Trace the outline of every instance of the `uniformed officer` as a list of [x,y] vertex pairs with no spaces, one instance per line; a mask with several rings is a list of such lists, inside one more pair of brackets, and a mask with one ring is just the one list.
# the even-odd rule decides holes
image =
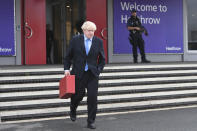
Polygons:
[[128,20],[127,23],[127,27],[130,33],[129,38],[130,42],[132,46],[133,56],[133,61],[134,63],[138,63],[138,61],[137,56],[138,58],[137,48],[139,48],[141,56],[141,62],[144,63],[150,63],[150,61],[146,59],[144,48],[144,41],[142,37],[142,33],[145,33],[145,35],[148,35],[147,30],[142,26],[140,21],[138,17],[137,18],[137,13],[135,9],[134,8],[131,12],[131,16]]

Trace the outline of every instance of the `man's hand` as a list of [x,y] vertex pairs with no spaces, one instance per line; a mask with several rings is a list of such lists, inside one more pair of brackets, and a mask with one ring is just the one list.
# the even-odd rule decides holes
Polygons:
[[65,74],[64,72],[65,76],[66,76],[70,75],[70,71],[69,70],[65,70]]
[[144,33],[147,37],[148,35],[148,33],[145,29]]
[[128,27],[128,30],[138,30],[139,32],[140,28],[141,27]]
[[140,27],[135,27],[135,30],[139,30],[137,31],[141,30]]

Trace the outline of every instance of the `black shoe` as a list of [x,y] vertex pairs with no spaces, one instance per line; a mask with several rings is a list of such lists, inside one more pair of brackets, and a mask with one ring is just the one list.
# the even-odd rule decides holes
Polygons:
[[135,63],[138,63],[138,61],[136,60],[132,61]]
[[142,60],[142,63],[150,63],[152,61],[146,60]]
[[94,123],[88,123],[87,128],[94,129],[96,129],[96,127]]
[[76,121],[76,111],[70,111],[70,118],[73,122]]

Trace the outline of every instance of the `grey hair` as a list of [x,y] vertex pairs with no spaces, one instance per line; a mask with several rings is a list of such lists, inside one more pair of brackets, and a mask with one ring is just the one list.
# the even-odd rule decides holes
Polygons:
[[94,23],[90,21],[85,21],[82,26],[81,25],[82,30],[94,30],[94,32],[97,28],[95,24],[96,23]]

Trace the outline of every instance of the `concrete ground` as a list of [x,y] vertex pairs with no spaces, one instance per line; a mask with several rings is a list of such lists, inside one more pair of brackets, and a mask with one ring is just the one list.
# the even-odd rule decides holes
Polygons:
[[[109,115],[101,116],[97,116],[96,123],[97,129],[93,130],[96,131],[197,131],[197,107],[189,107],[191,108],[187,108],[168,110],[153,111],[143,112],[128,113],[122,114]],[[0,124],[0,131],[88,131],[92,129],[86,129],[86,118],[78,118],[76,122],[73,122],[69,119],[58,119],[54,120],[38,121],[30,122],[14,123]]]

